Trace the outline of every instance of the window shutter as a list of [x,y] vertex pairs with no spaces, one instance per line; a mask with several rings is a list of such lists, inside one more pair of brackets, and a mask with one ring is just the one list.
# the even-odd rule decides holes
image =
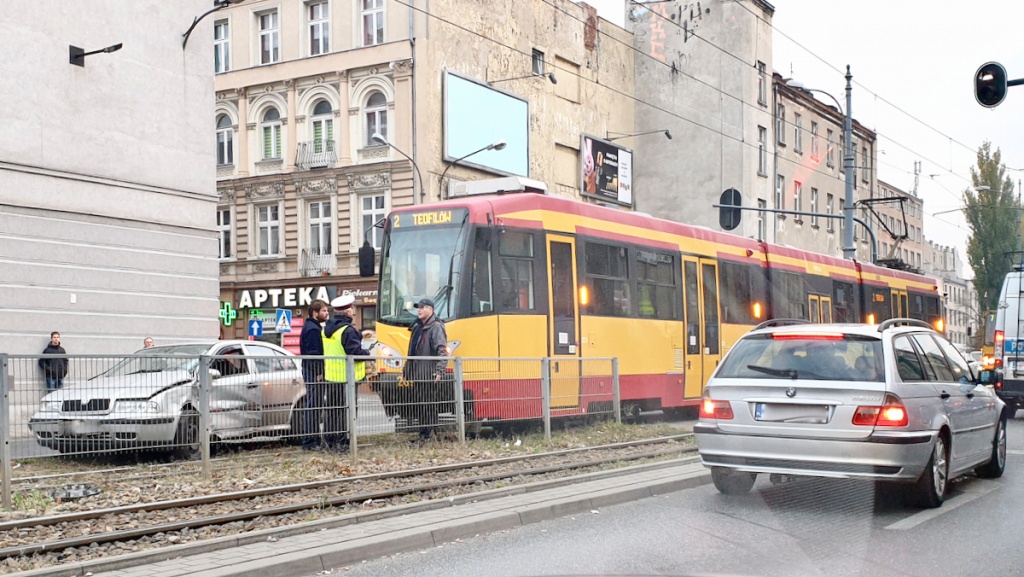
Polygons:
[[314,121],[314,133],[313,137],[314,143],[314,150],[317,154],[323,152],[323,129],[324,121]]
[[275,129],[275,153],[274,158],[281,158],[281,130],[278,125]]
[[264,129],[263,141],[264,143],[264,151],[263,155],[264,159],[272,158],[271,151],[271,130],[272,130],[270,126],[265,126]]

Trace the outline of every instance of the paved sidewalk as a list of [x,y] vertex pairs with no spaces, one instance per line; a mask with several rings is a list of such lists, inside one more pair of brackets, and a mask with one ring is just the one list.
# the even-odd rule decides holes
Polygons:
[[697,457],[665,462],[657,468],[638,466],[581,476],[572,484],[563,479],[360,513],[283,528],[272,529],[112,558],[20,573],[24,577],[64,577],[90,575],[94,577],[275,577],[285,572],[292,574],[310,574],[400,552],[432,547],[461,538],[497,531],[706,484],[711,478]]

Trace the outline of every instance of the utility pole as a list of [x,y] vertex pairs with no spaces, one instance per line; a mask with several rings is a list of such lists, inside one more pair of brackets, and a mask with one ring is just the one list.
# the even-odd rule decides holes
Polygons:
[[846,75],[846,113],[844,122],[845,154],[844,158],[845,176],[844,238],[844,258],[853,261],[856,257],[856,247],[854,243],[854,183],[855,176],[853,139],[852,134],[852,75],[848,64]]

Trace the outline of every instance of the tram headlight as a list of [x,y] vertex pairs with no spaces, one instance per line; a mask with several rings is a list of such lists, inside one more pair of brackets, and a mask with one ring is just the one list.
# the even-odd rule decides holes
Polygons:
[[385,344],[379,342],[375,345],[378,352],[378,356],[382,358],[385,367],[393,369],[397,369],[401,367],[402,361],[396,357],[400,356],[397,350]]

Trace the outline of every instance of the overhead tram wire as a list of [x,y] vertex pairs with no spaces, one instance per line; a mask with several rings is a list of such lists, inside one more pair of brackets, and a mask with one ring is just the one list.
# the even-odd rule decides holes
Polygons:
[[[672,117],[755,150],[759,150],[759,145],[725,133],[650,102],[607,85],[603,84],[596,80],[588,78],[576,71],[551,64],[560,72],[603,88],[613,93]],[[519,54],[526,58],[532,59],[533,55],[513,46],[508,45],[439,16],[422,8],[410,4],[404,0],[394,0],[396,4],[401,5],[467,33]],[[835,176],[825,172],[804,166],[811,171],[830,177]],[[718,92],[724,94],[722,90],[712,87]],[[797,162],[784,159],[795,164]]]
[[[955,143],[971,153],[976,153],[978,148],[973,148],[954,138],[904,110],[862,83],[856,80],[852,82],[881,101],[925,127]],[[815,58],[839,74],[844,75],[843,71],[784,32],[776,27],[773,23],[762,18],[741,2],[737,2],[738,5],[795,45]]]
[[[630,44],[624,42],[599,29],[598,33],[641,54],[673,71],[704,85],[721,94],[732,98],[743,105],[756,110],[763,110],[760,106],[752,104],[686,73],[679,68],[674,68],[666,62],[662,61]],[[753,70],[754,68],[745,60],[702,36],[694,30],[686,30],[676,22],[654,10],[647,9],[655,16],[675,27],[695,37]],[[884,137],[904,150],[930,163],[937,168],[970,183],[969,179],[957,173],[950,168],[915,150],[882,132],[872,131],[878,136]],[[741,7],[756,18],[765,23],[798,46],[812,55],[840,74],[845,74],[841,70],[800,44],[759,16],[741,2],[738,2]],[[585,21],[546,0],[540,0],[552,8],[585,25]],[[799,127],[784,118],[781,123],[788,128],[790,126],[810,134],[810,128]],[[874,97],[891,105],[886,99],[858,82],[857,84]],[[931,129],[954,142],[955,140],[940,131],[926,124]],[[642,6],[642,3],[632,0],[632,4]],[[893,105],[892,107],[909,116],[911,116]],[[775,119],[774,112],[768,113]],[[924,122],[914,118],[919,124]],[[968,148],[972,153],[977,151]]]
[[[830,68],[841,75],[846,75],[844,72],[798,42],[766,20],[761,17],[741,2],[736,3],[757,19],[764,23],[797,46],[810,54]],[[976,149],[971,148],[899,108],[877,93],[859,82],[853,82],[863,88],[866,92],[935,132],[965,148],[972,153],[976,153]],[[746,60],[730,52],[724,48],[705,38],[695,31],[687,31],[677,23],[654,10],[649,10],[652,14],[668,23],[701,40],[723,53],[748,66]],[[938,168],[958,177],[967,182],[971,181],[944,165],[914,150],[883,132],[873,131],[877,136],[883,136],[903,149],[931,163]],[[632,4],[639,5],[643,4],[634,0],[630,0]],[[783,118],[783,124],[792,124]],[[799,128],[800,130],[809,132],[809,129]],[[752,106],[752,104],[742,101],[745,105]]]
[[[749,142],[744,139],[733,136],[717,129],[687,118],[644,99],[586,77],[578,72],[552,65],[560,73],[576,77],[582,81],[591,83],[604,89],[630,99],[655,111],[659,112],[733,141],[753,150],[759,150],[760,146],[755,142]],[[442,23],[521,55],[525,58],[532,58],[533,54],[494,39],[455,23],[450,20],[402,0],[393,0],[398,4],[408,7]],[[830,178],[836,178],[837,176],[828,172],[807,166],[795,160],[779,158],[783,161]],[[708,85],[717,92],[735,97],[718,88]],[[650,55],[632,46],[627,45],[633,50],[650,57]],[[737,98],[745,106],[761,109]],[[582,19],[572,17],[580,22],[586,24]],[[853,170],[859,170],[861,166],[855,165]],[[655,59],[659,63],[665,65],[662,61]],[[667,64],[667,68],[672,69]]]
[[[558,66],[553,63],[548,63],[560,71],[569,75],[603,88],[621,96],[694,126],[754,149],[759,149],[759,145],[747,142],[743,139],[732,136],[712,127],[708,126],[638,97],[586,77],[576,71]],[[419,7],[402,0],[395,0],[396,3],[407,7],[428,17],[504,48],[511,52],[520,54],[525,58],[532,58],[533,54],[501,42]],[[746,106],[758,110],[763,109],[736,97],[716,87],[683,72],[676,67],[675,71],[710,88],[714,91],[734,99]],[[598,30],[601,34],[626,47],[647,57],[671,70],[670,65],[642,51],[611,36],[606,32]],[[891,142],[929,162],[941,170],[947,170],[942,165],[894,140],[889,138]],[[784,161],[830,178],[838,178],[838,176],[801,164],[797,161],[780,157]],[[545,0],[541,0],[546,4],[585,25],[584,21]],[[705,40],[717,49],[735,58],[739,59],[726,50]],[[782,124],[796,127],[795,123],[784,120]],[[863,166],[854,166],[854,170],[859,170]],[[809,129],[802,129],[808,133]],[[746,10],[751,11],[744,6]]]

